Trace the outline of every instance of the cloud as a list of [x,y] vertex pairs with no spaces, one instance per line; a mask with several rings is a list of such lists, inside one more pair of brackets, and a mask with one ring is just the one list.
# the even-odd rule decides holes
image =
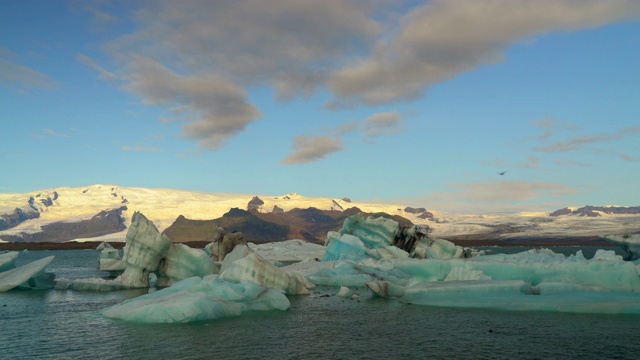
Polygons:
[[401,131],[402,122],[401,120],[402,116],[399,112],[391,112],[377,113],[366,118],[363,125],[363,136],[368,137],[376,137],[384,135],[390,135],[395,134]]
[[114,73],[108,71],[96,63],[93,59],[88,56],[78,52],[77,56],[78,60],[82,62],[82,63],[98,72],[101,78],[105,80],[114,80],[118,78]]
[[570,31],[595,27],[612,21],[640,16],[640,3],[629,0],[613,1],[585,0],[580,1],[570,0],[498,0],[488,1],[466,0],[452,1],[434,0],[411,11],[401,18],[397,31],[385,41],[381,41],[370,56],[342,68],[330,75],[328,86],[336,96],[338,104],[375,105],[420,97],[426,88],[476,67],[502,61],[506,49],[513,44],[533,36],[559,30]]
[[134,146],[123,145],[125,146],[121,146],[121,149],[125,151],[147,152],[158,152],[162,150],[158,147],[138,145]]
[[624,153],[619,155],[623,160],[630,161],[636,161],[638,160],[637,157],[635,157]]
[[521,168],[532,169],[537,169],[539,165],[539,161],[538,157],[534,156],[535,155],[530,155],[528,161],[524,163],[517,164],[516,166]]
[[49,89],[53,87],[54,83],[48,76],[43,73],[29,67],[15,63],[3,58],[0,58],[0,84],[5,84],[11,87],[14,87],[24,91],[38,88]]
[[487,183],[476,183],[460,184],[456,185],[462,190],[458,193],[464,200],[490,203],[495,202],[531,201],[548,195],[556,197],[579,193],[577,190],[561,184],[546,182],[508,181],[494,181]]
[[69,138],[69,135],[65,134],[66,133],[61,133],[53,129],[49,128],[42,128],[40,132],[31,134],[33,137],[40,138],[54,137],[61,138]]
[[280,162],[283,164],[297,164],[313,162],[323,158],[332,153],[342,150],[344,147],[341,140],[337,138],[326,136],[311,136],[299,135],[294,138],[292,148],[295,151]]
[[611,141],[623,139],[625,137],[640,133],[640,126],[633,126],[635,127],[624,128],[612,133],[602,133],[583,135],[578,136],[565,140],[541,146],[536,146],[532,149],[535,151],[548,153],[561,152],[565,152],[579,150],[594,144],[611,142]]
[[183,76],[176,73],[161,64],[150,59],[139,56],[135,56],[130,62],[131,70],[126,88],[141,97],[146,104],[151,105],[170,106],[174,107],[174,112],[181,115],[186,122],[182,127],[182,136],[191,139],[197,140],[200,145],[209,149],[216,149],[220,147],[231,137],[244,130],[248,124],[252,122],[261,115],[260,111],[246,101],[246,94],[242,88],[221,77],[213,75],[201,76]]
[[555,159],[554,164],[562,166],[575,166],[586,167],[590,166],[589,164],[582,162],[575,161],[569,160],[556,160]]
[[261,0],[214,1],[202,0],[179,2],[166,0],[149,3],[136,13],[137,31],[110,45],[111,50],[120,53],[133,51],[154,59],[163,59],[163,63],[187,70],[192,73],[215,73],[224,74],[242,86],[260,84],[274,85],[280,98],[287,99],[300,92],[309,94],[324,78],[324,69],[330,69],[354,55],[369,50],[384,27],[371,17],[377,2],[370,3],[347,0],[270,0],[268,6]]

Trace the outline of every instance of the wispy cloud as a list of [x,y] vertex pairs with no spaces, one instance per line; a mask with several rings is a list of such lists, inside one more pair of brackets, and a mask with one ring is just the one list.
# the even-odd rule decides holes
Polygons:
[[566,202],[569,196],[580,193],[580,190],[559,183],[534,181],[491,181],[487,182],[451,184],[451,190],[435,192],[413,199],[407,199],[406,203],[444,211],[483,212],[522,211],[549,211],[561,206],[566,206]]
[[342,141],[337,138],[326,136],[311,136],[299,135],[294,138],[292,147],[293,152],[281,161],[282,164],[299,164],[313,162],[321,159],[332,153],[342,150],[344,147]]
[[0,85],[4,84],[22,91],[32,90],[37,88],[50,89],[54,87],[55,83],[45,74],[32,68],[12,62],[4,58],[0,58]]
[[384,135],[391,135],[402,131],[402,122],[401,120],[402,116],[399,112],[391,112],[377,113],[366,118],[363,125],[363,136],[368,137],[376,137]]
[[615,140],[619,140],[625,137],[640,133],[640,126],[636,126],[634,127],[625,128],[614,132],[608,133],[603,132],[601,133],[582,135],[573,137],[569,139],[555,142],[547,145],[536,146],[532,149],[539,152],[551,153],[556,152],[566,152],[584,149],[591,145],[610,142]]
[[161,149],[157,147],[151,146],[138,145],[132,146],[125,145],[121,146],[121,149],[125,151],[146,152],[157,152],[161,151]]
[[116,74],[108,71],[101,66],[96,63],[93,59],[86,55],[81,53],[77,53],[77,59],[87,66],[94,70],[98,72],[101,78],[105,80],[114,80],[118,78]]
[[69,138],[69,134],[62,133],[50,128],[44,128],[39,131],[39,132],[30,134],[34,137],[41,138],[53,137],[62,138]]

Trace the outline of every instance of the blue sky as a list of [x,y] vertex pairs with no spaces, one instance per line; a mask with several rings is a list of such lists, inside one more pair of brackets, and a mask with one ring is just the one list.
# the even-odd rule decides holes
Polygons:
[[552,210],[565,206],[606,205],[640,206],[640,1],[553,0],[349,1],[274,0],[206,1],[25,1],[5,1],[0,16],[0,192],[27,192],[56,187],[103,183],[127,186],[278,195],[296,191],[301,195],[399,203],[446,211],[475,212]]

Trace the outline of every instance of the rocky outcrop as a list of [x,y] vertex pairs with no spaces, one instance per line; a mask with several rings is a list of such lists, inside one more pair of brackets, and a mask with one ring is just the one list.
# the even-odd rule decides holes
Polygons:
[[433,213],[429,212],[424,208],[420,208],[406,207],[404,210],[404,212],[416,215],[418,218],[432,221],[436,221],[435,217],[434,217]]
[[261,205],[264,205],[264,201],[259,198],[258,196],[254,196],[249,202],[247,207],[247,211],[251,211],[250,212],[254,211],[258,211]]
[[[174,223],[164,231],[173,241],[178,242],[205,241],[210,243],[216,233],[218,227],[223,227],[229,232],[241,232],[247,242],[260,243],[298,239],[320,244],[324,243],[328,231],[335,231],[341,228],[346,218],[357,213],[361,213],[360,209],[354,207],[344,211],[328,210],[321,210],[316,208],[300,209],[295,209],[285,212],[273,212],[269,213],[249,212],[236,208],[232,209],[220,218],[211,220],[190,220],[182,216],[178,217]],[[413,225],[410,221],[399,216],[393,216],[383,213],[366,214],[364,215],[383,216],[393,219],[402,225],[408,227]]]
[[31,208],[25,210],[20,208],[16,208],[12,213],[8,214],[4,214],[0,215],[0,230],[4,230],[12,228],[27,220],[31,219],[40,218],[40,212]]
[[573,211],[568,208],[560,209],[553,212],[548,215],[554,217],[571,215],[575,216],[588,217],[596,217],[601,216],[601,213],[613,215],[636,215],[640,214],[640,206],[628,207],[604,206],[591,206],[587,205],[587,206],[579,208]]

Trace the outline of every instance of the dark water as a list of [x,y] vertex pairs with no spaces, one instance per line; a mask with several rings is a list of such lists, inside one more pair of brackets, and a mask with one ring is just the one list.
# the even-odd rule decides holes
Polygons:
[[[200,323],[165,325],[144,325],[130,324],[102,317],[97,311],[128,298],[140,295],[141,291],[125,291],[105,293],[81,292],[67,290],[15,291],[0,293],[0,359],[329,359],[638,359],[640,350],[640,316],[591,315],[442,308],[410,305],[364,295],[357,300],[344,300],[334,295],[338,289],[322,288],[307,296],[291,297],[291,310],[245,313],[240,317]],[[51,255],[57,256],[48,269],[60,277],[75,278],[105,275],[96,271],[98,251],[75,251],[22,252],[17,260],[19,264]]]

